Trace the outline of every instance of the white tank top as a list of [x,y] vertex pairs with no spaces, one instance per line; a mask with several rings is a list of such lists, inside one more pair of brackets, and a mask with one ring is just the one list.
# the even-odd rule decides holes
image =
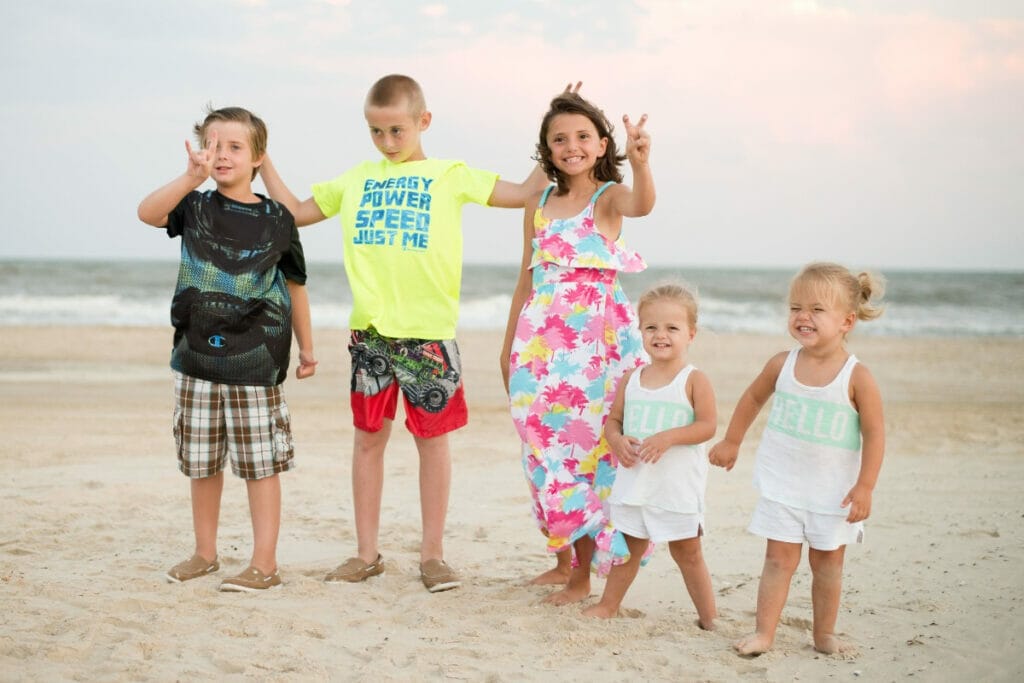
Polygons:
[[849,510],[841,507],[841,502],[858,478],[861,460],[861,437],[859,416],[849,399],[849,382],[858,359],[851,354],[835,378],[827,386],[815,387],[800,384],[795,377],[794,368],[800,349],[794,349],[789,353],[777,380],[770,414],[756,456],[754,485],[765,498],[796,508],[822,514],[847,515]]
[[[706,454],[706,443],[692,445],[680,445],[669,448],[657,463],[638,463],[628,468],[619,464],[609,503],[654,507],[678,513],[703,514],[705,493],[709,466]],[[686,394],[686,383],[695,366],[686,365],[668,385],[655,389],[646,389],[640,382],[641,370],[633,372],[626,386],[625,395],[623,434],[641,439],[666,430],[694,423],[694,410]]]

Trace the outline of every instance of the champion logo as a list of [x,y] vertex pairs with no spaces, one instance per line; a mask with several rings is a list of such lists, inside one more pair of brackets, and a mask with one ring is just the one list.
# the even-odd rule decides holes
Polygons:
[[223,336],[214,334],[216,335],[211,335],[208,339],[208,343],[211,347],[218,348],[223,348],[226,344],[226,340]]

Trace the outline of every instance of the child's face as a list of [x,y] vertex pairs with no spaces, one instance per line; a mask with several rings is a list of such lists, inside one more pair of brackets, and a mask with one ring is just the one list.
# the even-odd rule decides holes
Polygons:
[[696,329],[691,325],[688,311],[679,303],[669,299],[657,299],[644,304],[638,315],[644,348],[653,362],[661,362],[685,360],[690,345],[696,333]]
[[604,156],[607,145],[607,138],[600,137],[594,124],[589,118],[581,114],[560,114],[551,120],[547,133],[546,142],[551,152],[552,162],[557,169],[569,176],[590,172],[598,161]]
[[217,135],[217,146],[215,151],[211,177],[219,188],[234,188],[251,184],[254,171],[262,163],[262,156],[254,159],[251,143],[251,130],[247,125],[236,121],[211,121],[206,129],[205,134],[207,141],[215,131]]
[[375,147],[388,159],[394,163],[400,163],[425,159],[420,140],[420,134],[430,126],[431,114],[425,111],[417,116],[412,113],[407,100],[403,99],[395,103],[384,106],[366,106],[364,112]]
[[845,336],[853,327],[856,320],[856,313],[847,310],[825,292],[809,286],[799,286],[791,290],[788,326],[790,335],[805,348],[814,348],[823,347],[842,341]]

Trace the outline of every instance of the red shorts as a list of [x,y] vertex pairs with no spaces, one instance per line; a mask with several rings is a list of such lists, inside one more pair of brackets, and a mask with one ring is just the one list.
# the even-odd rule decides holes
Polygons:
[[351,401],[354,426],[364,431],[375,432],[383,428],[383,419],[395,420],[399,389],[405,398],[406,427],[415,436],[426,438],[442,435],[464,426],[469,419],[461,378],[461,361],[455,340],[396,339],[381,336],[372,328],[366,330],[352,330],[349,347],[352,360]]

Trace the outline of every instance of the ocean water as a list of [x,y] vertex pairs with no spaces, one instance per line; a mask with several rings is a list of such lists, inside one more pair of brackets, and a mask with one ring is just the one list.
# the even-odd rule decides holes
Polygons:
[[[169,325],[169,306],[176,279],[177,263],[169,261],[109,262],[83,261],[0,260],[0,325]],[[1024,337],[1024,272],[886,271],[886,312],[881,318],[858,326],[857,335]],[[681,279],[697,287],[702,329],[720,332],[785,333],[786,308],[784,298],[793,270],[708,268],[651,268],[642,273],[622,276],[623,287],[633,301],[646,287],[666,279]],[[504,329],[519,266],[465,265],[463,276],[460,329]],[[308,288],[315,328],[346,328],[352,298],[341,263],[310,263]]]

